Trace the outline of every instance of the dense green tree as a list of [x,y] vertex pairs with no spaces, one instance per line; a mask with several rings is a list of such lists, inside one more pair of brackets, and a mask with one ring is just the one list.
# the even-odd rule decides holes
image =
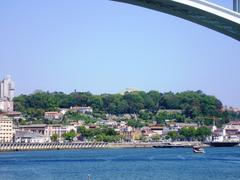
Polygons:
[[143,110],[139,112],[139,118],[144,120],[147,121],[152,120],[153,116],[153,113],[146,110]]
[[64,139],[69,141],[73,141],[74,137],[76,137],[77,134],[76,133],[74,130],[71,130],[71,131],[63,134]]
[[198,140],[204,141],[205,139],[211,135],[211,130],[209,128],[205,127],[199,127],[196,131],[196,133],[195,133]]
[[177,141],[175,140],[179,139],[180,136],[179,136],[178,132],[174,131],[170,131],[172,132],[168,132],[167,139],[171,139],[173,141]]
[[188,140],[197,140],[195,139],[199,140],[204,141],[207,137],[211,135],[211,130],[209,128],[205,127],[200,127],[196,129],[197,128],[191,127],[187,127],[189,128],[183,128],[179,131],[179,135],[182,136],[183,139]]
[[159,110],[160,102],[160,101],[162,94],[157,91],[150,91],[147,93],[147,97],[148,95],[152,100],[154,104],[153,105],[152,109],[148,109],[151,111],[156,112]]
[[[141,92],[143,91],[137,92],[125,93],[124,95],[118,94],[111,94],[93,95],[88,92],[76,92],[69,94],[58,92],[49,93],[49,92],[36,91],[35,93],[28,95],[21,95],[15,98],[14,99],[14,106],[16,111],[20,111],[29,118],[43,119],[44,112],[58,110],[58,108],[68,108],[72,106],[90,106],[94,108],[94,113],[101,114],[114,114],[118,115],[127,113],[139,115],[140,119],[148,120],[151,117],[141,111],[153,113],[151,119],[156,119],[160,124],[167,118],[157,113],[159,109],[181,109],[183,113],[182,115],[175,115],[174,119],[179,122],[183,122],[187,118],[207,125],[211,124],[210,118],[215,117],[219,119],[218,124],[226,123],[230,120],[239,119],[240,115],[234,112],[221,112],[222,104],[218,99],[213,96],[209,96],[200,91],[188,91],[180,93],[166,92],[168,93],[160,93],[157,91]],[[200,116],[203,120],[198,120]]]
[[144,124],[139,120],[131,119],[127,121],[127,125],[130,126],[137,128],[140,128],[144,126]]
[[189,140],[193,140],[196,136],[196,129],[193,127],[189,127],[187,128],[182,128],[179,133],[183,138],[184,136],[184,139]]
[[81,136],[90,140],[93,140],[107,142],[115,142],[120,141],[120,137],[116,131],[113,130],[115,129],[104,127],[93,129],[87,129],[83,126],[82,126],[78,128],[78,132]]
[[136,92],[132,92],[134,93],[127,93],[124,95],[124,99],[128,102],[128,113],[134,114],[132,113],[137,113],[144,108],[144,100],[140,94]]

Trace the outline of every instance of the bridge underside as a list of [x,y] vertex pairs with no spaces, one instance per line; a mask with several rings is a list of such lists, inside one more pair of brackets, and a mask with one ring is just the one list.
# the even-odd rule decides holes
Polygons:
[[[213,5],[214,4],[210,4],[210,10],[211,8],[215,11],[212,11],[214,12],[208,11],[203,8],[200,8],[189,5],[183,1],[165,0],[112,0],[114,1],[123,2],[155,10],[165,13],[173,15],[201,25],[209,28],[224,34],[233,38],[239,41],[240,41],[240,15],[229,10],[227,10],[218,6],[212,7]],[[224,13],[228,16],[220,16],[215,12],[218,11],[224,14]],[[204,7],[204,4],[203,4],[198,3],[203,7]],[[207,5],[207,2],[203,2],[206,3]],[[209,7],[207,7],[208,9],[209,10]]]

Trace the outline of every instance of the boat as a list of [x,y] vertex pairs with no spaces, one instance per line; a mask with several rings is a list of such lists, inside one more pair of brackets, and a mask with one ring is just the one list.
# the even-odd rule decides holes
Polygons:
[[213,141],[209,143],[211,145],[209,146],[218,147],[233,147],[239,145],[239,142],[226,142],[222,141],[222,142]]
[[202,147],[198,146],[193,146],[193,152],[196,153],[205,153],[204,149]]

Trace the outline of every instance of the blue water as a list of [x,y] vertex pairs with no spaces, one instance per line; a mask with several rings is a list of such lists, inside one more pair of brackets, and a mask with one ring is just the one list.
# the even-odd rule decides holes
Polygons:
[[14,179],[21,180],[35,180],[42,179],[46,180],[50,179],[57,180],[73,179],[80,180],[88,180],[88,176],[89,174],[92,180],[146,180],[150,179],[155,180],[225,180],[240,180],[240,148],[206,148],[206,154],[194,154],[191,149],[185,148],[187,149],[154,149],[150,148],[148,149],[125,149],[89,150],[55,151],[12,152],[0,153],[0,180],[10,180]]

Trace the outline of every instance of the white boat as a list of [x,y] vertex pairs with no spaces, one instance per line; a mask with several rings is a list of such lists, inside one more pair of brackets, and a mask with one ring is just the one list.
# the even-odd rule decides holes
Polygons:
[[193,152],[196,153],[205,153],[204,149],[202,147],[198,146],[193,146]]

